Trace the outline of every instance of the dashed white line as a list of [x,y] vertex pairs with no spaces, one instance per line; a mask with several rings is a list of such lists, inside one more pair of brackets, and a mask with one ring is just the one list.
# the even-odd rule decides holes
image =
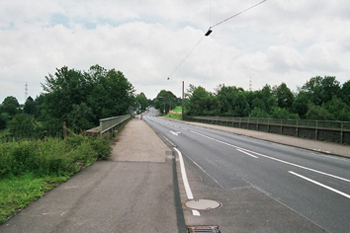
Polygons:
[[350,199],[350,195],[338,190],[331,187],[323,184],[321,183],[304,176],[303,176],[292,171],[288,171],[289,173],[305,180],[320,186],[331,191],[343,196],[349,199]]
[[344,181],[350,183],[350,180],[345,178],[341,177],[331,174],[320,171],[306,167],[292,163],[279,159],[269,156],[256,152],[246,149],[230,144],[203,134],[190,130],[194,133],[196,134],[218,142],[235,148],[241,150],[258,155],[262,157],[277,161],[282,163],[286,164],[303,169],[310,171],[327,176]]
[[254,158],[258,158],[258,157],[251,154],[240,149],[236,149],[239,151],[250,156]]

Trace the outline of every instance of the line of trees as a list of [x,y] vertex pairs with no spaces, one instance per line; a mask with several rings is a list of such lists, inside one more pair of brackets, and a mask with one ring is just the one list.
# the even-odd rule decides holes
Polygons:
[[97,126],[99,123],[99,119],[128,113],[130,106],[137,106],[133,86],[125,77],[123,73],[114,69],[108,70],[98,65],[94,65],[87,71],[82,71],[69,68],[65,66],[56,70],[55,74],[50,74],[45,77],[45,82],[41,84],[44,92],[34,100],[29,96],[22,109],[16,98],[11,96],[5,98],[0,108],[0,129],[7,127],[12,135],[20,134],[22,136],[26,136],[26,134],[41,133],[43,136],[56,134],[62,130],[62,122],[66,122],[68,128],[76,132]]
[[297,119],[324,120],[329,120],[350,121],[350,80],[341,85],[334,76],[316,76],[307,81],[301,88],[299,88],[297,93],[292,92],[285,83],[272,87],[266,84],[261,90],[253,91],[245,91],[244,89],[231,86],[220,85],[216,88],[214,93],[206,91],[203,87],[190,85],[187,95],[187,99],[186,110],[188,115],[196,115],[245,117],[266,118]]

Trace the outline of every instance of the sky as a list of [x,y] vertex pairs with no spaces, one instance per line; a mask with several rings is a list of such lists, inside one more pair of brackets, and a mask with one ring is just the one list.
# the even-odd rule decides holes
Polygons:
[[296,0],[292,1],[278,0],[269,0],[254,8],[213,28],[212,35],[204,37],[208,28],[256,4],[262,0],[127,0],[106,0],[102,1],[88,0],[0,0],[0,103],[8,96],[15,96],[20,103],[24,103],[27,83],[27,95],[34,98],[44,91],[40,85],[45,82],[45,76],[55,73],[56,69],[65,66],[74,69],[87,71],[90,66],[97,64],[107,69],[120,70],[134,87],[137,94],[143,92],[147,98],[153,99],[162,90],[170,91],[180,98],[182,91],[182,80],[187,90],[190,84],[204,87],[207,91],[214,92],[216,87],[221,85],[241,87],[246,90],[258,90],[267,84],[273,86],[285,83],[292,91],[296,91],[311,78],[317,76],[336,76],[337,80],[342,84],[350,79],[350,0]]

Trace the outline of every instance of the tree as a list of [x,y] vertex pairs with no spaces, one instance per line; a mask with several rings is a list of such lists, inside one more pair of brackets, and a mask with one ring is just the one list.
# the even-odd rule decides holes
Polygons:
[[68,125],[70,125],[70,130],[71,128],[74,132],[78,133],[83,130],[86,130],[93,127],[94,125],[93,123],[95,119],[91,107],[89,107],[84,103],[82,103],[78,105],[73,105],[73,110],[67,115]]
[[47,93],[45,96],[45,102],[46,108],[50,118],[54,117],[60,119],[62,122],[67,120],[67,116],[72,110],[74,104],[79,104],[85,101],[91,89],[87,81],[81,71],[78,71],[73,69],[69,69],[65,66],[60,69],[56,69],[55,75],[48,74],[50,75],[45,77],[45,83],[41,84],[43,89]]
[[97,65],[90,67],[88,78],[93,80],[92,90],[89,94],[87,104],[93,109],[96,120],[103,118],[126,114],[129,108],[134,102],[134,89],[132,85],[125,77],[123,73],[114,69],[107,70]]
[[83,110],[87,113],[92,109],[93,117],[89,115],[84,119],[92,120],[94,125],[98,125],[98,119],[126,114],[129,108],[134,102],[134,90],[132,86],[121,72],[114,69],[108,70],[98,65],[89,67],[91,68],[86,72],[70,69],[66,66],[56,70],[56,74],[45,77],[45,83],[41,85],[46,93],[42,95],[44,100],[40,107],[40,111],[44,115],[43,119],[47,121],[59,123],[64,121],[68,122],[67,127],[75,127],[79,125],[87,125],[86,122],[82,124],[75,122],[73,116],[77,109]]
[[8,113],[10,118],[11,118],[19,112],[19,104],[18,100],[15,97],[11,96],[7,96],[2,103],[0,110],[0,113]]
[[188,109],[188,114],[191,115],[214,115],[219,112],[217,110],[217,105],[213,102],[215,101],[213,96],[212,93],[208,92],[204,88],[200,86],[196,87],[192,85],[190,85],[187,96],[189,97],[189,101],[188,106],[186,106]]
[[333,96],[332,100],[326,103],[321,107],[323,107],[328,110],[328,112],[334,115],[336,120],[345,121],[350,121],[350,107],[339,99],[337,96]]
[[292,107],[293,111],[299,115],[301,119],[307,117],[305,116],[308,111],[308,108],[310,101],[307,94],[303,91],[302,91],[298,93],[298,94],[294,100]]
[[9,131],[13,136],[23,138],[27,138],[31,137],[36,134],[36,129],[38,128],[35,122],[33,117],[27,114],[23,113],[14,116],[12,120],[8,123],[8,127]]
[[256,118],[270,118],[269,114],[263,110],[257,107],[255,107],[251,112],[249,115],[249,117]]
[[245,91],[241,88],[238,88],[234,86],[227,86],[223,85],[219,85],[217,89],[216,88],[216,93],[215,97],[217,98],[219,111],[221,115],[236,115],[235,110],[237,107],[237,100],[236,95]]
[[306,118],[310,120],[333,120],[335,119],[334,115],[329,112],[328,110],[321,106],[318,106],[314,104],[310,103],[309,105],[309,109],[307,113],[306,114]]
[[348,103],[349,106],[350,100],[350,80],[349,80],[343,84],[341,90],[341,96],[340,96],[343,101],[343,102]]
[[24,107],[24,113],[31,115],[34,115],[35,114],[37,110],[36,109],[36,104],[32,97],[30,96],[29,96],[26,101]]
[[171,91],[161,90],[158,94],[154,101],[155,106],[156,108],[161,110],[162,113],[168,113],[170,109],[171,109],[176,106],[177,98]]
[[149,106],[149,102],[147,98],[143,92],[139,93],[141,94],[136,95],[136,99],[135,97],[136,102],[138,102],[139,103],[141,107],[141,111],[145,111],[145,109]]
[[249,115],[250,111],[250,109],[249,104],[244,93],[245,92],[239,92],[234,96],[233,103],[233,116],[238,117],[246,117]]
[[289,89],[285,83],[283,83],[275,89],[275,93],[277,100],[278,107],[287,109],[291,109],[294,100],[294,96],[290,89]]
[[331,76],[326,76],[323,78],[319,76],[318,76],[311,78],[307,83],[303,85],[301,89],[306,93],[308,94],[308,98],[316,105],[322,105],[322,103],[325,103],[331,100],[333,96],[338,96],[340,93],[341,87],[340,89],[340,84],[336,79],[335,77]]

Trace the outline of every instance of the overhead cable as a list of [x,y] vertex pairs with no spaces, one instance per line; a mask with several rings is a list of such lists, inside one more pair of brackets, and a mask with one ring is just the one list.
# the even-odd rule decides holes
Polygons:
[[[209,36],[213,31],[212,29],[217,26],[233,18],[238,16],[243,13],[261,4],[267,1],[268,0],[264,0],[260,2],[238,13],[224,20],[217,23],[210,27],[209,28],[207,32],[204,35],[197,43],[187,55],[180,63],[175,69],[168,77],[167,80],[171,79],[170,78],[184,62],[190,55],[194,50],[200,43],[203,39],[205,37]],[[211,10],[210,12],[210,21],[211,19]],[[211,1],[210,4],[211,6]]]
[[200,43],[203,39],[205,37],[203,36],[192,49],[187,55],[175,69],[168,77],[167,80],[171,79],[170,78],[183,63],[190,55],[194,50]]
[[268,0],[264,0],[260,2],[240,12],[224,20],[217,23],[210,27],[209,28],[205,35],[205,36],[209,36],[212,32],[212,29],[217,26],[233,18],[238,16],[243,13],[261,4],[267,1]]

